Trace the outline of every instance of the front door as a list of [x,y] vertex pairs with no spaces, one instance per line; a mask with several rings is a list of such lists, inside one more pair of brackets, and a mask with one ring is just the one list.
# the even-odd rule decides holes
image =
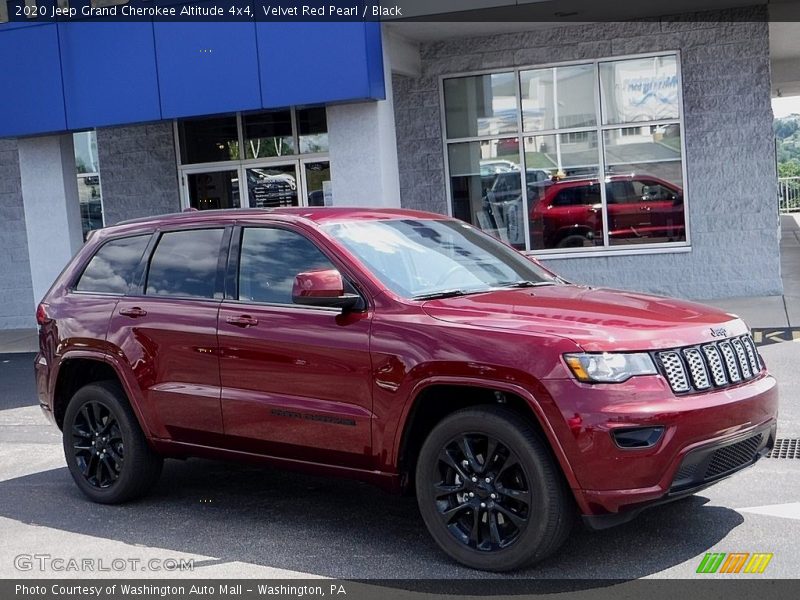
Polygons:
[[238,257],[238,265],[229,265],[229,276],[237,281],[232,296],[221,304],[218,323],[223,415],[227,443],[234,449],[300,460],[365,468],[370,467],[372,401],[369,338],[371,316],[370,312],[342,314],[339,310],[295,305],[292,301],[292,288],[296,274],[310,270],[335,268],[331,260],[304,234],[289,228],[252,226],[234,233],[232,257]]

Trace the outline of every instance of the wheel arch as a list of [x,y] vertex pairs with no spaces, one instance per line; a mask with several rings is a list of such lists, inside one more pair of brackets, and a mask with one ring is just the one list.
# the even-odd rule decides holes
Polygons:
[[63,355],[59,362],[58,369],[54,376],[53,391],[53,415],[59,428],[63,429],[63,421],[66,408],[74,394],[83,387],[92,383],[111,380],[117,382],[121,387],[143,431],[147,433],[149,429],[140,409],[140,396],[136,393],[136,389],[131,383],[132,374],[126,378],[120,361],[107,354],[83,351],[72,351]]
[[[394,462],[400,473],[402,487],[407,490],[411,485],[417,457],[423,441],[436,424],[449,414],[466,407],[497,404],[505,405],[527,420],[544,438],[552,452],[568,485],[574,489],[578,487],[578,483],[567,457],[539,402],[527,389],[511,383],[489,380],[436,377],[421,382],[414,388],[403,414],[394,445]],[[447,398],[447,402],[435,402],[443,396]]]

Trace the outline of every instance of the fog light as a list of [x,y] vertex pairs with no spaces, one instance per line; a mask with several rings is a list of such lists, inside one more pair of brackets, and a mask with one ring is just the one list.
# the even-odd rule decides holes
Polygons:
[[618,429],[611,432],[612,437],[618,447],[625,449],[644,448],[648,448],[654,446],[660,439],[663,434],[665,428],[661,425],[656,427],[650,427]]

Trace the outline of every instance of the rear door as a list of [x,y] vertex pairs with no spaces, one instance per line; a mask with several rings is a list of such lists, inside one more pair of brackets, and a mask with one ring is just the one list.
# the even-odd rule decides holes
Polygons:
[[222,432],[219,366],[216,325],[224,284],[224,260],[231,230],[220,227],[158,231],[153,242],[152,252],[145,260],[144,273],[136,294],[123,297],[117,305],[109,330],[109,342],[117,346],[132,368],[143,394],[144,410],[157,436],[178,441],[214,445],[220,441]]
[[[372,404],[369,341],[371,314],[369,310],[344,314],[336,309],[294,305],[291,294],[295,276],[308,270],[338,268],[347,282],[347,274],[305,232],[282,225],[269,226],[245,226],[234,233],[229,264],[230,297],[223,302],[219,315],[219,334],[223,413],[227,443],[234,449],[301,460],[363,468],[371,465],[371,428]],[[345,291],[358,293],[355,287]]]

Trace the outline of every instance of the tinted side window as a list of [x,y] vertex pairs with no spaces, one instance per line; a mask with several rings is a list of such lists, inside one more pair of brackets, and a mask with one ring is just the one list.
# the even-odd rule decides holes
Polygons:
[[591,185],[575,186],[561,190],[553,201],[553,206],[569,206],[590,205],[597,204],[601,202],[599,187],[596,183]]
[[239,299],[243,301],[284,304],[292,304],[292,288],[297,274],[308,271],[335,268],[316,246],[303,236],[292,231],[274,228],[246,228],[243,232],[239,265]]
[[103,293],[123,294],[127,292],[133,277],[150,238],[150,234],[107,241],[91,259],[80,278],[76,286],[76,290]]
[[223,233],[223,229],[204,229],[172,232],[163,234],[152,256],[147,281],[146,294],[208,298],[214,297],[218,261]]

